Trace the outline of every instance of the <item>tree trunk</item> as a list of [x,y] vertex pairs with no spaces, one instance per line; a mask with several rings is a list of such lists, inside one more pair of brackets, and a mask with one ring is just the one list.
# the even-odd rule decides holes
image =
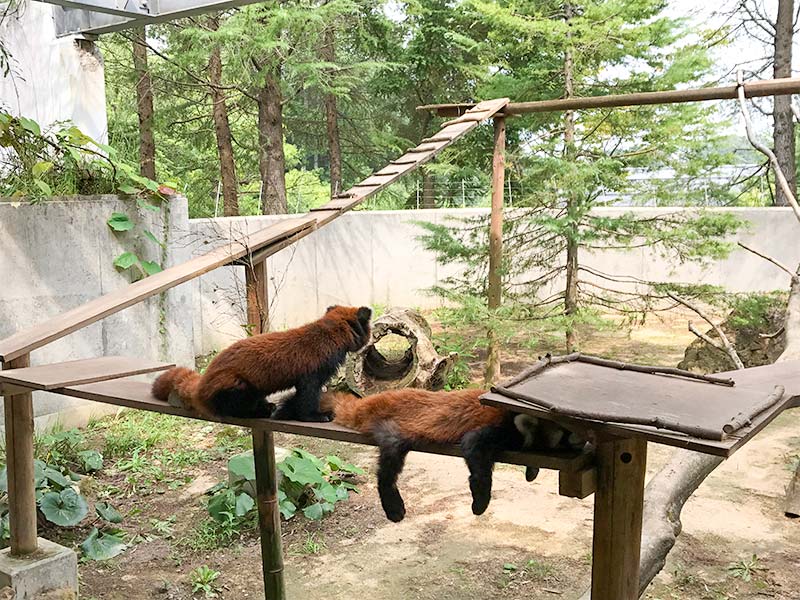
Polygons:
[[[503,203],[505,164],[506,125],[504,118],[494,117],[494,148],[492,166],[492,185],[491,216],[489,232],[489,260],[487,294],[487,303],[490,320],[494,320],[494,312],[501,306],[502,294],[502,251]],[[495,324],[490,322],[487,334],[487,356],[484,379],[487,386],[497,382],[500,377],[499,341],[495,329]]]
[[259,166],[262,185],[261,201],[263,214],[284,214],[288,212],[285,179],[285,159],[283,147],[281,73],[280,66],[268,64],[263,69],[264,81],[263,86],[258,95],[258,120]]
[[[219,161],[223,203],[223,216],[239,216],[239,211],[235,163],[233,153],[232,140],[225,95],[221,88],[222,82],[222,70],[221,51],[219,46],[215,45],[211,51],[208,68],[212,106],[212,113],[215,129]],[[215,17],[208,20],[208,27],[216,32],[219,25],[219,19]]]
[[420,168],[422,180],[422,199],[421,208],[428,209],[436,209],[434,177],[426,168]]
[[[578,244],[577,205],[578,199],[571,190],[566,190],[567,212],[571,219],[567,226],[566,241],[566,282],[564,300],[564,310],[567,321],[565,335],[566,351],[571,354],[576,348],[578,343],[576,331],[572,320],[578,313]],[[566,111],[564,115],[564,156],[566,160],[575,160],[576,156],[575,145],[575,111]],[[574,96],[573,52],[568,46],[564,58],[565,99]],[[568,22],[572,16],[572,6],[568,2],[565,6],[565,17]]]
[[[326,120],[330,168],[329,169],[330,177],[331,197],[335,196],[342,191],[342,161],[338,123],[337,99],[335,94],[327,91],[324,95],[324,104]],[[335,50],[335,32],[333,26],[325,27],[320,54],[323,61],[334,64],[336,59]],[[334,76],[334,71],[332,67],[328,72],[330,86]]]
[[[774,124],[773,137],[774,151],[781,168],[793,193],[796,198],[796,179],[795,146],[793,112],[791,106],[793,96],[789,95],[774,96],[773,118]],[[791,77],[794,8],[792,0],[779,0],[775,27],[773,72],[774,78]],[[788,206],[789,202],[779,186],[776,190],[775,202],[776,206]]]
[[148,64],[146,40],[146,28],[142,27],[132,30],[133,63],[136,79],[137,109],[139,124],[139,154],[140,174],[144,177],[154,180],[156,179],[155,159],[155,145],[153,131],[153,117],[154,113],[152,87]]

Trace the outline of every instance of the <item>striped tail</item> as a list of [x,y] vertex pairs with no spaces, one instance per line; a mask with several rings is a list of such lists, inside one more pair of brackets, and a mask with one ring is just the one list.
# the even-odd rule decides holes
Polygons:
[[186,408],[194,408],[197,388],[201,378],[200,374],[193,370],[185,367],[174,367],[161,374],[154,382],[152,386],[152,395],[156,398],[164,402],[170,402],[170,396],[173,392],[180,398],[182,405]]

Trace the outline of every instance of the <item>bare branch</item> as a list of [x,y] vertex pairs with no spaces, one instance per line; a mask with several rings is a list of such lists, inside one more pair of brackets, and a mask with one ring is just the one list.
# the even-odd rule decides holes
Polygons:
[[688,322],[688,330],[707,344],[712,347],[722,352],[725,352],[725,349],[704,333],[700,331],[694,326],[692,322]]
[[[688,308],[694,312],[709,324],[717,334],[725,350],[733,362],[737,369],[745,369],[744,365],[734,347],[730,342],[728,338],[720,326],[715,323],[695,304],[668,291],[667,294],[670,298]],[[711,345],[717,347],[715,343]]]
[[747,137],[752,146],[761,153],[768,157],[777,181],[790,204],[795,214],[796,218],[800,221],[800,206],[791,190],[784,174],[773,151],[757,140],[753,131],[752,124],[745,100],[745,93],[741,69],[737,74],[738,95],[740,108],[745,124]]
[[773,264],[785,272],[791,277],[793,281],[800,276],[778,260],[766,255],[739,241],[737,242],[739,246],[748,251]]

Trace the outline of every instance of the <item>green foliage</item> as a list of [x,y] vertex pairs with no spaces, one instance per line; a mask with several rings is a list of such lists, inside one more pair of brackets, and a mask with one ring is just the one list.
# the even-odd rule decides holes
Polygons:
[[[34,484],[37,506],[43,518],[48,522],[61,527],[74,527],[83,522],[89,514],[89,503],[79,490],[78,482],[83,474],[93,473],[103,468],[103,456],[97,451],[86,447],[86,438],[81,430],[71,429],[61,431],[55,430],[35,438]],[[101,528],[94,527],[90,535],[81,545],[85,558],[92,560],[104,560],[122,552],[126,546],[121,537],[121,531],[105,524],[119,524],[124,517],[108,502],[97,502],[94,508]],[[0,542],[7,543],[10,534],[8,524],[8,491],[5,465],[0,472]]]
[[192,594],[202,592],[206,598],[213,598],[218,597],[218,588],[217,580],[221,573],[212,569],[205,564],[193,570],[190,574],[190,579],[192,586]]
[[112,147],[95,141],[72,124],[57,124],[52,131],[44,130],[33,120],[24,116],[16,117],[6,112],[0,112],[0,147],[4,149],[5,168],[0,181],[0,196],[23,198],[38,201],[54,195],[121,193],[141,197],[160,197],[159,186],[156,182],[140,176],[137,168],[124,161]]
[[[296,447],[277,467],[283,474],[278,492],[279,508],[284,519],[291,519],[299,510],[308,519],[317,520],[332,512],[336,503],[348,498],[350,491],[357,491],[356,487],[348,481],[352,476],[363,474],[361,469],[334,456],[328,456],[322,459]],[[208,511],[215,525],[210,528],[206,525],[197,540],[202,546],[208,541],[230,539],[253,527],[256,519],[256,505],[251,495],[255,487],[255,468],[252,451],[233,456],[228,462],[231,484],[220,483],[213,488],[208,503]]]
[[127,546],[122,536],[122,532],[117,529],[109,529],[102,532],[96,528],[92,528],[90,534],[84,542],[82,542],[81,547],[84,557],[91,560],[100,561],[111,559],[124,551]]
[[767,330],[774,321],[769,316],[784,312],[788,300],[786,292],[771,292],[765,293],[734,294],[729,296],[727,300],[731,312],[728,318],[728,323],[735,329],[755,333],[773,333]]
[[727,569],[730,576],[740,579],[745,582],[750,582],[757,573],[763,569],[757,555],[753,554],[750,558],[743,559],[739,561],[731,563]]

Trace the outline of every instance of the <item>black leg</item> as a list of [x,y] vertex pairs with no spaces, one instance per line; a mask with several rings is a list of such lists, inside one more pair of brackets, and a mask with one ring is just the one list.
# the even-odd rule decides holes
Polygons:
[[235,388],[221,390],[214,395],[212,402],[215,414],[238,418],[268,418],[273,414],[274,405],[266,401],[265,395],[259,392],[243,381]]
[[400,522],[405,517],[405,508],[403,499],[396,485],[398,477],[403,470],[405,459],[411,448],[409,440],[402,438],[391,421],[384,421],[375,425],[372,432],[379,449],[378,476],[378,488],[382,506],[388,519],[394,522]]
[[472,510],[475,515],[482,515],[488,507],[491,498],[492,478],[492,472],[498,452],[506,440],[507,428],[488,426],[467,433],[462,439],[461,444],[462,453],[470,472],[469,480],[470,488],[473,497]]

